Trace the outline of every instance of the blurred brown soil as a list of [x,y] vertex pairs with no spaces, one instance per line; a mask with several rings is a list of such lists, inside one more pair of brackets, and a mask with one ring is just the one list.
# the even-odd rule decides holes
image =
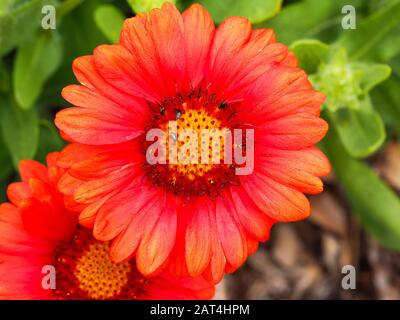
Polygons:
[[[312,213],[309,220],[295,223],[278,224],[272,229],[270,240],[261,246],[242,268],[232,275],[228,275],[218,287],[216,299],[400,299],[400,253],[385,249],[363,230],[347,202],[345,196],[335,180],[334,173],[325,180],[325,190],[321,195],[311,196]],[[400,194],[400,144],[392,142],[369,161],[380,176]],[[350,264],[356,268],[356,290],[344,290],[341,285],[343,276],[342,267]]]

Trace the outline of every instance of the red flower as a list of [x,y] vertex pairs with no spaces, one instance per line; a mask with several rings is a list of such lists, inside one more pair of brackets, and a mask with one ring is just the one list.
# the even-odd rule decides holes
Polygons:
[[[202,278],[175,279],[165,272],[154,278],[146,279],[137,271],[133,260],[120,263],[112,263],[109,257],[109,244],[95,240],[89,230],[77,226],[77,215],[65,209],[62,195],[56,191],[56,183],[61,172],[55,165],[56,153],[48,156],[48,168],[34,161],[22,161],[19,167],[23,182],[11,184],[8,190],[8,195],[12,203],[0,204],[0,299],[206,299],[212,297],[215,288]],[[56,273],[55,282],[56,288],[47,288],[52,282],[45,277],[51,274],[47,266],[53,266]]]
[[[268,29],[253,30],[249,21],[239,17],[229,18],[216,29],[208,12],[199,5],[194,5],[181,15],[173,5],[167,3],[160,9],[125,20],[119,44],[98,46],[93,55],[77,58],[72,67],[81,85],[70,85],[63,90],[63,97],[75,106],[57,113],[56,124],[65,138],[72,142],[60,155],[59,165],[68,170],[59,183],[60,190],[74,199],[82,210],[79,219],[83,225],[94,228],[94,237],[105,241],[112,240],[111,258],[121,262],[135,254],[138,270],[145,275],[154,275],[167,267],[179,276],[204,274],[218,282],[225,271],[234,271],[257,248],[258,242],[267,240],[271,226],[276,222],[304,219],[310,214],[309,202],[302,192],[313,194],[321,192],[323,187],[319,177],[328,174],[330,167],[327,159],[314,145],[326,135],[327,123],[318,116],[324,95],[313,90],[305,72],[297,67],[297,60],[287,47],[276,42],[273,31]],[[176,121],[178,135],[185,127],[199,133],[204,129],[254,130],[254,171],[247,175],[237,175],[237,169],[242,167],[241,163],[225,164],[195,164],[173,163],[171,154],[165,156],[166,164],[149,164],[145,157],[149,146],[145,136],[151,128],[166,130],[170,121]],[[243,151],[248,142],[234,146]]]

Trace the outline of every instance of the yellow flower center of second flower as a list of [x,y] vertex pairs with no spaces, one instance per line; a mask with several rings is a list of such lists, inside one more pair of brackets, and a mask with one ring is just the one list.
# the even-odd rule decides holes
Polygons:
[[95,242],[89,246],[86,252],[84,252],[77,262],[76,269],[74,273],[79,282],[79,287],[82,291],[86,292],[89,297],[93,299],[108,299],[115,296],[118,296],[123,288],[128,282],[129,278],[128,277],[131,272],[130,262],[114,263],[109,259],[109,247],[108,243]]

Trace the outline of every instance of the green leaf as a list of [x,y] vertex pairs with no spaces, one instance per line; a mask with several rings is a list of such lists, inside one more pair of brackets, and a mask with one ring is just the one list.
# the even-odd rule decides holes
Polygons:
[[115,43],[118,42],[123,22],[125,18],[121,10],[116,7],[112,5],[102,5],[97,8],[95,12],[95,19],[96,23],[99,28],[111,43]]
[[[326,30],[331,28],[335,28],[337,32],[342,31],[341,26],[341,20],[343,16],[341,13],[341,9],[344,5],[349,4],[349,0],[322,1],[320,0],[303,0],[284,6],[279,15],[268,21],[257,26],[258,27],[267,28],[273,28],[279,41],[288,45],[300,38],[314,38]],[[362,5],[363,1],[354,0],[351,4],[357,8]]]
[[337,138],[337,137],[332,129],[323,142],[325,149],[340,183],[347,196],[348,200],[354,209],[365,229],[379,241],[383,245],[388,248],[400,250],[400,199],[367,165],[360,161],[352,158],[347,154]]
[[388,78],[391,74],[391,70],[390,66],[383,64],[369,63],[357,62],[353,62],[351,66],[354,72],[360,72],[362,76],[360,82],[361,89],[366,93],[370,91],[374,87]]
[[400,40],[400,22],[389,32],[381,39],[379,45],[374,47],[374,49],[369,52],[365,57],[372,59],[382,62],[388,63],[397,57],[395,56],[400,54],[400,48],[399,44]]
[[[0,32],[0,55],[4,55],[8,53],[17,46],[19,46],[26,41],[30,40],[41,26],[41,21],[43,16],[41,10],[44,5],[56,5],[59,0],[19,0],[7,1],[3,6],[3,0],[1,0],[2,6],[0,9],[0,16],[8,16],[7,21],[11,15],[12,19],[12,23],[6,25],[6,29]],[[4,25],[0,20],[0,24],[4,26]]]
[[[163,0],[127,0],[128,4],[131,6],[132,10],[136,13],[147,12],[154,8],[159,8],[167,1]],[[167,2],[169,2],[173,4],[176,4],[176,0],[171,0]]]
[[45,31],[39,33],[37,37],[32,38],[30,42],[25,44],[18,49],[13,71],[13,77],[14,93],[16,100],[21,108],[26,109],[31,108],[41,93],[43,86],[46,81],[57,69],[61,63],[62,55],[62,43],[59,36],[54,32]]
[[204,6],[211,14],[215,22],[219,23],[228,17],[233,16],[242,16],[248,18],[253,23],[259,23],[271,18],[278,14],[281,8],[282,0],[226,0],[222,1],[208,0],[199,0],[201,1],[196,1]]
[[17,1],[15,0],[2,0],[4,1],[0,2],[0,11],[4,11],[8,10],[11,6],[13,4]]
[[5,64],[0,60],[0,93],[7,94],[10,90],[10,77],[9,73]]
[[36,157],[36,160],[45,164],[47,155],[52,152],[59,151],[64,147],[64,143],[59,134],[56,128],[52,123],[44,119],[40,119],[40,137],[39,141],[40,141]]
[[57,6],[57,15],[58,17],[62,17],[64,16],[84,2],[84,0],[65,0]]
[[[339,44],[345,46],[349,53],[351,58],[358,59],[370,55],[375,56],[381,54],[385,58],[381,61],[387,61],[393,54],[393,52],[388,55],[383,52],[382,46],[382,42],[388,43],[392,46],[394,45],[393,40],[388,37],[395,28],[397,28],[400,23],[400,0],[394,0],[390,2],[380,10],[371,15],[366,19],[357,23],[356,29],[351,29],[343,31],[342,34],[338,40]],[[399,45],[395,41],[397,48],[395,52],[400,52]]]
[[388,62],[390,66],[392,69],[393,74],[400,78],[400,54],[393,58]]
[[2,181],[9,177],[13,171],[12,161],[9,154],[8,150],[3,140],[1,132],[0,133],[0,181]]
[[371,108],[369,99],[367,98],[363,101],[360,109],[341,108],[334,111],[329,112],[329,116],[332,121],[332,125],[336,130],[347,152],[353,157],[358,158],[367,157],[376,151],[383,143],[385,139],[385,129],[383,121],[379,114]]
[[95,47],[99,45],[107,42],[107,40],[94,21],[94,13],[101,4],[101,1],[91,0],[86,0],[80,6],[73,10],[73,14],[69,14],[64,17],[58,30],[62,38],[63,46],[63,55],[62,64],[58,70],[46,85],[42,97],[43,103],[54,105],[65,105],[65,101],[61,99],[60,93],[62,89],[66,84],[70,84],[76,81],[71,68],[74,59],[80,56],[92,54]]
[[380,113],[386,123],[390,126],[394,127],[400,135],[400,79],[394,77],[390,77],[390,78],[371,91],[371,97],[374,104],[375,109]]
[[[9,35],[11,34],[15,24],[15,20],[13,16],[10,14],[6,12],[1,12],[0,10],[0,48],[2,48],[8,40]],[[0,52],[2,51],[1,49]]]
[[2,109],[1,110],[1,122],[3,138],[6,145],[11,155],[15,168],[17,168],[19,161],[23,159],[33,159],[37,151],[39,136],[39,124],[38,117],[34,109],[28,110],[22,110],[10,99],[3,99],[1,102]]
[[290,47],[290,48],[299,60],[299,66],[305,70],[309,74],[316,73],[321,62],[325,61],[328,55],[329,51],[329,46],[322,42],[318,40],[312,39],[306,39],[295,41]]

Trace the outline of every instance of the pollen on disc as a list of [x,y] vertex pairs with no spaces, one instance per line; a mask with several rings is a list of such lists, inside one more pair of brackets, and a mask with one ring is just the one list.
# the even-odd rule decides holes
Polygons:
[[128,277],[131,271],[131,266],[129,262],[117,263],[112,262],[109,257],[109,247],[108,243],[95,242],[89,246],[86,252],[84,252],[77,262],[76,269],[74,273],[79,282],[79,286],[82,291],[86,292],[89,297],[93,299],[107,299],[119,295],[124,287],[128,282],[129,278]]
[[[181,194],[189,197],[207,194],[212,197],[218,196],[228,185],[237,185],[241,182],[235,174],[236,165],[231,161],[232,151],[232,128],[237,128],[233,121],[237,106],[233,103],[226,103],[215,95],[200,88],[174,97],[169,97],[157,105],[149,104],[153,113],[146,128],[161,129],[166,138],[161,142],[156,142],[163,151],[155,153],[160,161],[152,164],[146,163],[146,175],[153,185],[163,187],[175,194]],[[153,147],[153,142],[144,140],[144,154]]]
[[55,249],[55,267],[57,276],[56,281],[57,285],[54,294],[56,298],[77,300],[88,299],[104,300],[109,299],[136,299],[138,295],[145,295],[146,291],[145,286],[152,281],[146,279],[137,271],[134,260],[116,263],[111,260],[109,254],[109,242],[102,242],[95,239],[91,234],[91,230],[79,227],[73,239],[60,242]]
[[[184,140],[180,139],[177,143],[178,151],[185,146],[183,145],[190,143],[190,137],[184,137],[184,130],[186,129],[192,130],[195,135],[196,139],[194,143],[198,144],[195,146],[190,146],[190,148],[193,152],[187,151],[184,156],[176,165],[172,164],[169,165],[171,169],[174,169],[185,176],[190,180],[194,180],[197,176],[202,176],[213,168],[213,157],[218,158],[221,163],[222,161],[224,142],[223,138],[217,134],[222,132],[221,121],[208,113],[205,109],[193,110],[190,109],[183,112],[177,121],[177,128],[178,136],[183,136]],[[204,164],[202,162],[202,156],[201,152],[204,147],[208,148],[208,156]],[[186,107],[185,103],[182,107]],[[219,138],[219,142],[215,140]],[[213,144],[215,145],[213,149]]]

